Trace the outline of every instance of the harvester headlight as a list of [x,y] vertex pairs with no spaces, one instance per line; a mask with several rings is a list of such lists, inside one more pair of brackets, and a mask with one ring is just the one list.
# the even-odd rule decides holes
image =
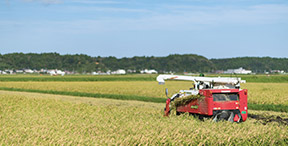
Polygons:
[[222,108],[220,107],[215,107],[212,109],[216,110],[220,110]]

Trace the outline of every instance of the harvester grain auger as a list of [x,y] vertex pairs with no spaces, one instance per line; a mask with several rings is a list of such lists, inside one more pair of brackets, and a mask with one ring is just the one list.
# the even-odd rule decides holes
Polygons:
[[[195,96],[196,98],[192,98],[187,102],[182,102],[185,104],[177,104],[176,110],[176,114],[180,114],[186,112],[196,115],[200,117],[211,117],[215,121],[223,120],[227,120],[233,122],[242,122],[246,121],[248,113],[247,102],[247,89],[240,89],[240,83],[245,83],[246,81],[239,78],[217,77],[195,77],[191,76],[169,75],[160,75],[156,78],[159,84],[164,84],[166,80],[179,80],[190,81],[194,82],[194,88],[187,90],[180,90],[180,92],[175,94],[171,97],[166,100],[166,106],[164,110],[164,115],[168,116],[170,112],[171,104],[173,102],[179,101]],[[168,91],[166,88],[166,95],[168,95]],[[197,97],[202,97],[198,99]]]

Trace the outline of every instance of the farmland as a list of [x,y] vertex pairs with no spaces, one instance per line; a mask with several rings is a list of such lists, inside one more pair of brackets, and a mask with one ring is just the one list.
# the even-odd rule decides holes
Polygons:
[[[155,76],[132,75],[124,76],[101,76],[99,80],[92,77],[94,81],[86,81],[86,76],[67,76],[68,81],[55,80],[53,77],[44,76],[45,80],[33,80],[42,76],[24,76],[17,76],[19,80],[10,77],[0,76],[0,90],[0,143],[10,145],[19,143],[28,145],[67,144],[75,145],[78,144],[84,145],[107,144],[121,144],[125,145],[146,144],[154,145],[167,144],[177,145],[182,144],[205,144],[210,145],[221,144],[234,145],[238,144],[245,145],[256,145],[268,144],[287,145],[288,141],[288,108],[288,82],[277,83],[276,81],[267,83],[257,82],[249,82],[240,86],[248,89],[249,114],[248,121],[238,124],[232,124],[228,122],[213,123],[209,118],[202,121],[192,116],[185,114],[177,117],[174,113],[168,118],[162,116],[166,98],[163,90],[168,87],[170,96],[181,89],[188,89],[192,86],[191,82],[175,81],[167,81],[165,85],[159,85],[155,80]],[[261,76],[258,78],[262,79],[267,76]],[[69,80],[72,78],[77,78],[77,80]],[[56,77],[57,80],[63,77]],[[17,91],[27,91],[25,92],[15,92]],[[88,97],[98,97],[96,98],[86,98]]]
[[156,75],[132,75],[124,75],[126,76],[120,75],[112,75],[114,76],[106,75],[97,76],[85,75],[74,75],[58,76],[54,76],[38,74],[30,74],[32,75],[26,74],[16,74],[12,75],[0,75],[0,81],[12,81],[10,82],[17,81],[36,81],[40,82],[59,81],[63,81],[67,82],[74,81],[80,81],[84,82],[89,81],[154,81],[156,76]]
[[[154,81],[116,81],[102,82],[97,82],[0,82],[0,89],[9,89],[15,91],[19,90],[22,91],[30,91],[44,93],[52,93],[68,95],[78,95],[95,97],[96,96],[107,96],[111,97],[115,96],[116,99],[122,98],[117,96],[123,96],[123,98],[136,98],[135,100],[146,101],[165,102],[166,98],[164,92],[165,88],[168,88],[171,95],[177,92],[181,89],[188,89],[192,86],[191,82],[177,81],[169,81],[164,85],[159,85]],[[274,109],[277,111],[284,111],[288,112],[288,89],[288,83],[245,83],[247,84],[242,84],[242,88],[247,88],[249,91],[249,95],[248,100],[250,105],[253,104],[263,105],[262,108],[266,105],[285,105],[279,109]]]
[[[84,75],[72,75],[58,76],[54,76],[38,74],[21,74],[5,75],[1,75],[0,73],[0,81],[8,81],[12,82],[17,81],[21,81],[25,82],[30,81],[44,82],[57,81],[74,82],[105,81],[155,81],[155,79],[157,75],[153,74],[149,75],[136,74],[122,75],[102,75],[98,76]],[[268,75],[270,76],[264,75],[230,75],[224,74],[223,77],[240,77],[248,82],[259,83],[288,83],[288,79],[287,75]],[[217,77],[220,75],[216,74],[208,74],[206,76],[213,77]],[[198,74],[195,75],[198,76]]]
[[[159,98],[166,98],[164,92],[165,88],[169,88],[170,95],[177,92],[181,89],[188,89],[193,86],[191,82],[175,81],[169,81],[164,85],[160,85],[155,81],[137,81],[133,82],[125,81],[117,81],[113,82],[0,82],[0,87],[14,88],[39,90],[58,91],[76,92],[89,93],[114,94],[132,95],[145,96]],[[247,84],[242,84],[242,88],[247,88],[249,91],[249,103],[264,104],[281,104],[288,105],[288,88],[288,83],[245,83]]]
[[[220,144],[235,145],[239,144],[244,145],[253,145],[272,144],[283,145],[287,144],[287,126],[274,122],[268,123],[264,125],[259,121],[252,118],[245,122],[240,124],[234,124],[227,122],[214,123],[209,120],[201,121],[191,116],[185,115],[177,116],[173,115],[169,118],[163,117],[161,110],[164,104],[133,101],[123,101],[107,99],[99,99],[83,98],[64,96],[33,93],[25,93],[0,91],[1,114],[0,127],[1,131],[0,136],[0,143],[10,145],[19,143],[29,145],[69,144],[73,145],[118,144],[126,145],[145,144],[170,144],[174,145],[185,144],[206,144],[211,145]],[[287,113],[252,111],[251,109],[250,113],[255,114],[275,115],[287,118]]]

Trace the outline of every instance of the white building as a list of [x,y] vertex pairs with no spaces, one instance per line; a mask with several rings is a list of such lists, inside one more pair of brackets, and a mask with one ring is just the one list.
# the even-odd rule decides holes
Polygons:
[[24,72],[27,73],[34,73],[34,71],[30,69],[25,69]]
[[126,71],[122,69],[118,69],[118,70],[111,72],[111,74],[126,74]]
[[158,74],[158,72],[156,70],[152,69],[150,70],[146,69],[139,72],[142,74],[145,74],[143,73],[150,74]]
[[13,70],[7,69],[5,71],[6,74],[13,74]]
[[95,75],[109,75],[111,73],[107,73],[99,71],[97,72],[93,72],[90,74]]
[[128,69],[127,72],[130,73],[136,73],[136,70],[134,70]]
[[270,72],[272,73],[285,74],[285,71],[283,70],[271,70]]
[[238,74],[250,74],[253,72],[250,70],[246,70],[241,67],[238,69],[229,69],[226,71],[224,71],[224,74],[235,74],[233,73]]
[[4,71],[1,71],[0,69],[0,74],[8,74]]
[[25,71],[21,70],[17,70],[14,72],[19,73],[23,73]]
[[66,73],[60,70],[56,70],[58,69],[54,70],[48,70],[47,73],[48,73],[52,76],[59,75],[64,76],[65,74]]

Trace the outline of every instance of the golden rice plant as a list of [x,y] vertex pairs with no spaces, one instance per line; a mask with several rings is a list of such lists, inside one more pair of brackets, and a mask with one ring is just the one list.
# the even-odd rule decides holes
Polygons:
[[[44,94],[27,93],[0,91],[0,144],[3,145],[287,145],[287,135],[288,127],[274,122],[264,125],[256,120],[248,118],[246,122],[235,124],[223,121],[223,122],[214,123],[209,120],[201,121],[187,114],[179,116],[172,115],[168,118],[162,116],[164,104],[149,103],[133,101],[124,101],[105,99],[82,98]],[[288,117],[287,113],[266,112],[254,111],[248,113],[261,114],[265,113]]]
[[183,106],[189,103],[193,100],[197,100],[196,99],[200,100],[205,98],[205,96],[199,95],[189,95],[184,97],[178,98],[177,98],[173,101],[171,102],[171,106],[174,110],[175,109],[180,106]]

